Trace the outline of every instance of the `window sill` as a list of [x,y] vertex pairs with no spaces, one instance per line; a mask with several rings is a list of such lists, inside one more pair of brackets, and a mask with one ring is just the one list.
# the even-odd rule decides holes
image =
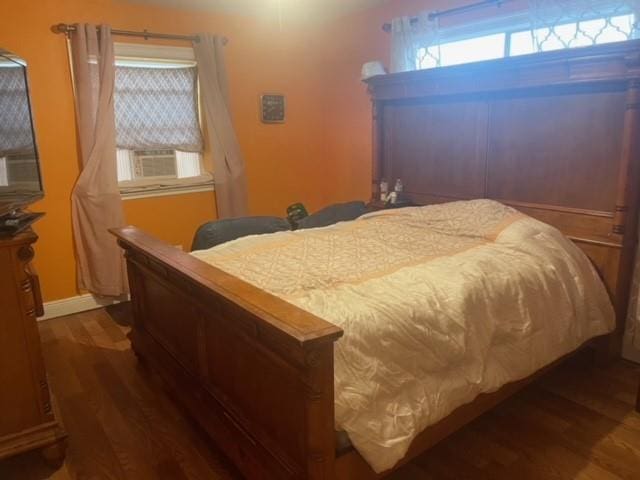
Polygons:
[[212,192],[215,190],[213,181],[209,181],[200,183],[178,183],[170,185],[129,186],[123,187],[121,184],[120,191],[122,199],[126,201],[131,200],[156,197],[171,196],[189,194],[204,192]]

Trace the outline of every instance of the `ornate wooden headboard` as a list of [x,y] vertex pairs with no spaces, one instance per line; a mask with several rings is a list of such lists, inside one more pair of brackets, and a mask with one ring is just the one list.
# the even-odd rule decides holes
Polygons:
[[402,179],[407,193],[415,203],[426,204],[462,199],[489,198],[498,200],[557,227],[576,242],[590,257],[602,276],[614,302],[621,332],[626,313],[634,253],[637,240],[638,197],[640,177],[640,40],[621,43],[560,51],[446,68],[378,76],[366,81],[373,99],[374,143],[373,193],[377,192],[380,179]]

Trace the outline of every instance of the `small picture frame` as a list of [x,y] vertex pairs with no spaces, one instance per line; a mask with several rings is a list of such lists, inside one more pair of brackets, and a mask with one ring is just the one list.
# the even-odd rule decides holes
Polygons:
[[271,93],[265,93],[260,96],[260,103],[261,121],[268,124],[279,123],[285,123],[285,96],[281,94]]

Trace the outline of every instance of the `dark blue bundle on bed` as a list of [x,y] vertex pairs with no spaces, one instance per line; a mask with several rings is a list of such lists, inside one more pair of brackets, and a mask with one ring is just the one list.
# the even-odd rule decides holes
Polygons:
[[[291,225],[286,219],[270,216],[253,216],[219,220],[206,223],[199,228],[195,234],[191,250],[204,250],[245,236],[272,233],[291,229]],[[368,212],[365,203],[360,201],[332,205],[304,218],[297,222],[296,229],[304,229],[328,226],[343,221],[353,220]]]

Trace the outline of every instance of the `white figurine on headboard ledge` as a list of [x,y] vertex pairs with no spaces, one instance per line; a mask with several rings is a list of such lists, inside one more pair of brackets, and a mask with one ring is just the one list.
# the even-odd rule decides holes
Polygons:
[[380,75],[386,75],[386,71],[381,61],[371,61],[366,63],[362,67],[361,75],[362,81],[372,77]]
[[396,204],[401,199],[403,190],[403,185],[402,180],[398,178],[395,183],[393,192],[388,193],[388,183],[386,180],[382,179],[379,186],[380,190],[380,201],[391,204]]

